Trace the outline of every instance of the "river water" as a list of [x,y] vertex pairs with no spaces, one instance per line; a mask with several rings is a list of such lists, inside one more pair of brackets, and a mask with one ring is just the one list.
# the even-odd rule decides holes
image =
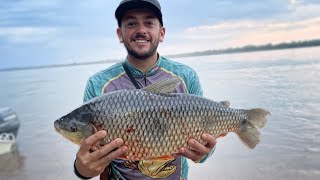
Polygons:
[[[232,108],[252,108],[261,107],[269,110],[272,114],[265,128],[261,129],[261,142],[255,149],[251,150],[244,146],[236,134],[230,133],[224,138],[219,139],[215,153],[204,164],[195,164],[190,161],[189,179],[235,179],[240,180],[259,179],[263,180],[276,179],[297,179],[313,180],[320,179],[320,48],[307,48],[303,49],[296,49],[195,57],[175,59],[194,68],[198,73],[205,96],[216,101],[229,100]],[[53,126],[53,121],[81,104],[83,93],[87,78],[94,73],[111,65],[107,63],[102,64],[77,66],[0,72],[0,107],[8,106],[13,108],[18,114],[21,125],[17,141],[17,152],[0,156],[0,180],[34,180],[77,179],[73,173],[73,161],[78,148],[55,132]]]

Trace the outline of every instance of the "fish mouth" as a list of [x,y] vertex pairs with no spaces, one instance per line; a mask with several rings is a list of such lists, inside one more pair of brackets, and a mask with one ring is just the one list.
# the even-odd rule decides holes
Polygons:
[[60,129],[60,125],[57,120],[56,122],[55,120],[54,124],[54,128],[56,132],[60,133],[61,127]]

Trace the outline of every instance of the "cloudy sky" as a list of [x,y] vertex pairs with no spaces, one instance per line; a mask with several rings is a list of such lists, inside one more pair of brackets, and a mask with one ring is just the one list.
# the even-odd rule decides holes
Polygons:
[[[116,34],[117,25],[114,16],[114,11],[120,1],[116,0],[0,0],[0,68],[18,67],[93,61],[109,59],[120,59],[125,57],[126,51],[118,41]],[[245,0],[159,0],[162,6],[166,31],[165,41],[159,47],[159,51],[162,55],[231,47],[237,47],[249,44],[257,44],[288,42],[296,40],[320,39],[320,0],[263,0],[259,1]]]

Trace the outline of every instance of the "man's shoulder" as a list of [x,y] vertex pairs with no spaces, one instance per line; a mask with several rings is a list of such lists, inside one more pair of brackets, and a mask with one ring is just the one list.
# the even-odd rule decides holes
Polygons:
[[176,66],[180,66],[192,69],[192,68],[188,66],[185,64],[179,62],[175,60],[170,59],[162,56],[162,61],[163,61],[165,65]]
[[123,73],[124,75],[124,70],[120,62],[100,71],[89,77],[86,87],[84,95],[84,102],[85,102],[93,98],[94,97],[101,95],[106,84],[113,79],[122,75]]
[[162,62],[161,69],[167,73],[172,74],[181,78],[183,81],[188,93],[199,95],[202,95],[202,92],[198,76],[195,70],[187,65],[179,62],[175,61],[162,57]]
[[179,74],[192,75],[196,75],[196,73],[194,69],[187,65],[164,57],[162,57],[162,68],[163,68],[172,72],[175,74]]
[[122,63],[120,62],[118,62],[107,68],[96,73],[89,78],[90,81],[104,81],[109,80],[120,75],[122,73],[124,73],[124,68],[123,70]]

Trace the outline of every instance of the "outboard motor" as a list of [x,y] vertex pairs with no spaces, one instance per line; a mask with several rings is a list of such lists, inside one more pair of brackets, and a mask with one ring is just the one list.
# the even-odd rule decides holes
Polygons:
[[15,146],[15,140],[17,136],[18,130],[20,126],[20,123],[16,114],[11,108],[7,107],[3,108],[0,108],[0,155],[3,154],[4,154],[13,150]]

